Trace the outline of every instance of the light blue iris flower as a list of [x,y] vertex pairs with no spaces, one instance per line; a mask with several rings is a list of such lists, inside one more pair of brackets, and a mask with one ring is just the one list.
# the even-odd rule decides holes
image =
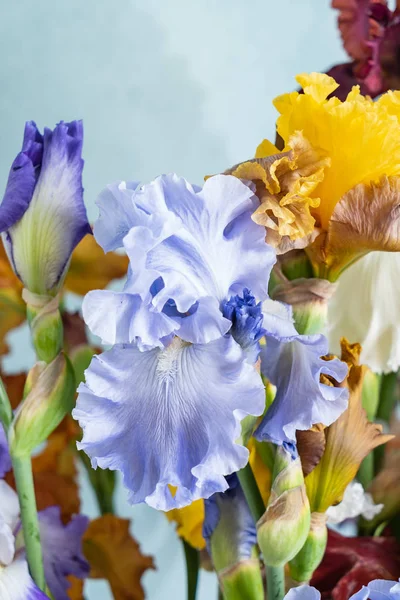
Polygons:
[[[259,202],[250,188],[234,177],[222,175],[209,178],[202,189],[175,175],[166,175],[143,187],[133,182],[110,185],[99,197],[100,217],[94,228],[95,237],[105,251],[124,248],[131,262],[123,292],[93,291],[86,296],[83,307],[84,318],[92,331],[114,348],[94,358],[86,374],[86,383],[80,386],[77,406],[73,414],[85,432],[79,447],[89,455],[93,466],[121,471],[132,503],[144,502],[162,511],[184,506],[199,498],[206,498],[228,488],[225,476],[244,467],[248,459],[248,450],[238,443],[243,417],[261,415],[265,406],[264,386],[254,364],[258,357],[260,338],[265,334],[281,339],[299,336],[294,328],[290,312],[277,313],[278,304],[268,299],[268,282],[276,254],[265,242],[265,230],[250,218]],[[318,403],[318,397],[307,400]],[[170,485],[177,488],[173,495]]]

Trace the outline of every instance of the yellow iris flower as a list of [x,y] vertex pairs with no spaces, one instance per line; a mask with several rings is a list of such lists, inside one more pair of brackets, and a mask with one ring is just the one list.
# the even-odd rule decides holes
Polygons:
[[277,131],[286,143],[294,132],[301,131],[305,137],[313,146],[322,150],[330,159],[330,166],[326,167],[324,177],[315,190],[315,195],[321,199],[320,204],[312,210],[323,228],[327,229],[335,207],[344,194],[360,183],[368,184],[372,182],[377,183],[384,176],[400,175],[400,92],[388,92],[375,102],[361,95],[358,86],[354,86],[344,103],[335,97],[326,99],[338,86],[334,79],[324,73],[299,74],[296,79],[303,89],[305,93],[292,92],[275,98],[274,104],[280,114],[277,123]]

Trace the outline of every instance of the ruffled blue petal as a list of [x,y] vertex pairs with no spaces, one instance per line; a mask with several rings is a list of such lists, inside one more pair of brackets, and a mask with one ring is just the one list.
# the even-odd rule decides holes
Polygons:
[[[208,343],[225,334],[231,328],[231,321],[222,314],[221,304],[235,294],[243,294],[244,288],[249,288],[259,302],[268,296],[268,278],[275,259],[275,253],[265,242],[265,230],[250,219],[258,202],[252,191],[237,178],[222,175],[210,178],[201,189],[174,175],[167,175],[133,191],[119,184],[117,194],[115,187],[98,201],[102,212],[100,227],[95,225],[95,233],[100,232],[99,240],[105,249],[110,249],[121,243],[122,236],[129,229],[122,241],[130,261],[130,271],[123,294],[139,296],[147,309],[154,313],[166,313],[171,319],[169,335],[174,332],[187,341],[194,343]],[[108,329],[112,332],[129,332],[117,337],[116,342],[125,343],[157,337],[157,320],[154,316],[147,326],[150,330],[155,325],[155,331],[137,333],[139,322],[133,313],[129,324],[123,314],[124,326],[120,326],[118,310],[109,314],[105,308],[90,325],[93,332],[104,338],[104,330]],[[109,230],[103,217],[106,213],[107,199],[111,206],[116,206]],[[178,329],[172,327],[172,320],[179,325]]]
[[308,585],[302,585],[298,587],[291,588],[285,596],[283,600],[320,600],[321,596],[320,592],[315,588]]
[[141,350],[163,346],[166,339],[179,328],[179,323],[164,312],[155,311],[151,305],[147,307],[138,294],[131,294],[123,292],[117,292],[106,290],[95,290],[90,292],[85,296],[82,307],[84,319],[89,328],[99,336],[104,344],[127,343],[136,343]]
[[348,388],[333,387],[320,382],[321,374],[328,375],[340,383],[347,376],[348,366],[336,358],[328,361],[320,358],[328,354],[328,343],[323,335],[298,335],[280,339],[267,336],[267,343],[261,350],[261,371],[277,388],[276,397],[255,433],[255,437],[260,440],[268,440],[278,444],[295,441],[296,430],[306,430],[318,423],[329,425],[334,422],[347,407],[348,395]]
[[108,185],[100,194],[96,202],[99,209],[99,217],[94,226],[94,234],[97,241],[106,253],[107,252],[123,247],[123,239],[131,227],[135,225],[135,207],[133,199],[135,190],[139,187],[139,182],[125,182],[121,181]]
[[[205,345],[190,345],[175,337],[167,348],[141,352],[134,346],[117,346],[94,359],[86,373],[86,384],[80,385],[77,405],[73,413],[85,432],[80,446],[91,458],[93,466],[121,471],[132,503],[145,502],[156,509],[167,510],[184,506],[199,498],[207,498],[213,493],[226,490],[227,484],[224,476],[242,468],[248,461],[248,450],[235,442],[240,434],[240,420],[244,414],[260,415],[265,407],[264,388],[260,377],[254,368],[247,363],[242,350],[229,335]],[[178,487],[175,496],[170,493],[169,484]]]
[[67,525],[63,524],[60,518],[60,509],[56,505],[39,512],[40,531],[43,553],[45,576],[48,587],[55,600],[70,600],[67,591],[71,585],[67,578],[70,575],[83,579],[88,576],[90,568],[82,553],[82,538],[88,526],[88,519],[81,515],[76,515]]
[[0,570],[0,598],[8,600],[49,600],[48,596],[41,591],[35,584],[30,576],[27,563],[24,557],[22,556],[8,566]]
[[15,159],[11,167],[5,193],[0,208],[0,232],[4,232],[22,218],[30,203],[39,174],[42,161],[43,151],[43,137],[38,130],[36,124],[32,121],[25,123],[25,128],[22,149]]
[[[53,291],[62,278],[72,252],[84,235],[91,232],[83,200],[82,176],[83,162],[81,156],[83,137],[82,121],[74,121],[70,123],[59,123],[53,131],[46,128],[42,139],[33,123],[28,126],[29,142],[24,141],[30,148],[29,152],[23,150],[17,161],[25,161],[25,166],[19,170],[26,172],[25,176],[18,179],[18,185],[14,182],[15,174],[8,187],[0,211],[0,223],[4,242],[15,271],[29,290],[35,293],[44,294]],[[17,193],[22,200],[16,201]]]
[[10,457],[8,443],[4,429],[0,422],[0,478],[3,478],[6,473],[11,469],[11,459]]
[[215,562],[217,570],[231,566],[242,560],[251,558],[253,549],[257,541],[256,526],[236,474],[226,477],[229,489],[223,493],[216,493],[205,501],[205,518],[203,526],[203,536],[207,543],[207,547]]

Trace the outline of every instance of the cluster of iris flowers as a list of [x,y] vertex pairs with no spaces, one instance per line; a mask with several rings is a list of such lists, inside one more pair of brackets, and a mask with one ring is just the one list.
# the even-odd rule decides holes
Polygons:
[[[396,457],[396,373],[400,360],[395,300],[400,244],[400,93],[388,91],[375,102],[354,86],[343,101],[334,95],[339,85],[328,75],[313,73],[296,77],[303,90],[278,97],[277,146],[264,139],[253,158],[210,177],[200,187],[175,174],[162,175],[149,183],[119,181],[111,184],[98,196],[99,216],[91,231],[83,201],[82,122],[62,123],[42,135],[33,121],[26,124],[22,150],[13,162],[0,211],[0,226],[4,247],[0,301],[9,322],[1,330],[3,335],[27,318],[38,362],[18,382],[4,374],[0,397],[0,598],[11,600],[42,598],[82,600],[82,582],[87,576],[108,578],[115,598],[143,598],[140,576],[153,562],[142,554],[113,509],[114,472],[120,472],[131,504],[144,503],[175,520],[188,552],[216,571],[224,600],[317,600],[327,587],[317,584],[334,541],[326,525],[350,520],[369,541],[372,533],[391,544],[399,509]],[[334,599],[400,598],[398,558],[389,565],[375,547],[372,559],[350,579],[338,567]],[[75,471],[78,459],[85,465],[103,516],[91,523],[80,513]],[[66,290],[83,295],[82,317],[68,313],[64,300]],[[106,348],[100,350],[88,341],[84,323]],[[125,276],[122,286],[105,289],[111,280]],[[53,489],[61,483],[69,488],[62,499]],[[126,566],[123,576],[114,561],[124,558]],[[390,291],[380,302],[383,288]],[[395,275],[388,283],[387,270]]]

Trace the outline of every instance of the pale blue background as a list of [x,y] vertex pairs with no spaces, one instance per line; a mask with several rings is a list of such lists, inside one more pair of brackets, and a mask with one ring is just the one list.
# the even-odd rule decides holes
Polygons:
[[[278,94],[293,88],[295,73],[310,70],[324,70],[333,63],[345,60],[335,25],[335,16],[327,0],[108,0],[0,0],[0,188],[4,187],[10,163],[20,147],[24,120],[35,119],[40,127],[53,125],[61,119],[83,118],[85,126],[85,198],[91,220],[96,217],[95,198],[104,185],[116,179],[138,179],[146,181],[162,172],[175,171],[198,184],[205,174],[214,173],[251,156],[263,136],[273,139],[275,112],[270,101]],[[133,519],[133,531],[145,552],[154,555],[158,570],[145,575],[144,583],[149,600],[185,600],[185,580],[183,555],[173,529],[164,516],[143,506],[129,507],[124,490],[119,489],[117,505],[120,514]],[[26,342],[26,333],[24,329],[11,337],[15,355],[4,363],[13,372],[32,363],[33,356]],[[199,600],[216,600],[216,581],[213,575],[202,573]],[[107,600],[112,597],[105,583],[90,582],[86,591],[89,600]],[[96,514],[94,499],[85,484],[82,509],[92,516]]]

